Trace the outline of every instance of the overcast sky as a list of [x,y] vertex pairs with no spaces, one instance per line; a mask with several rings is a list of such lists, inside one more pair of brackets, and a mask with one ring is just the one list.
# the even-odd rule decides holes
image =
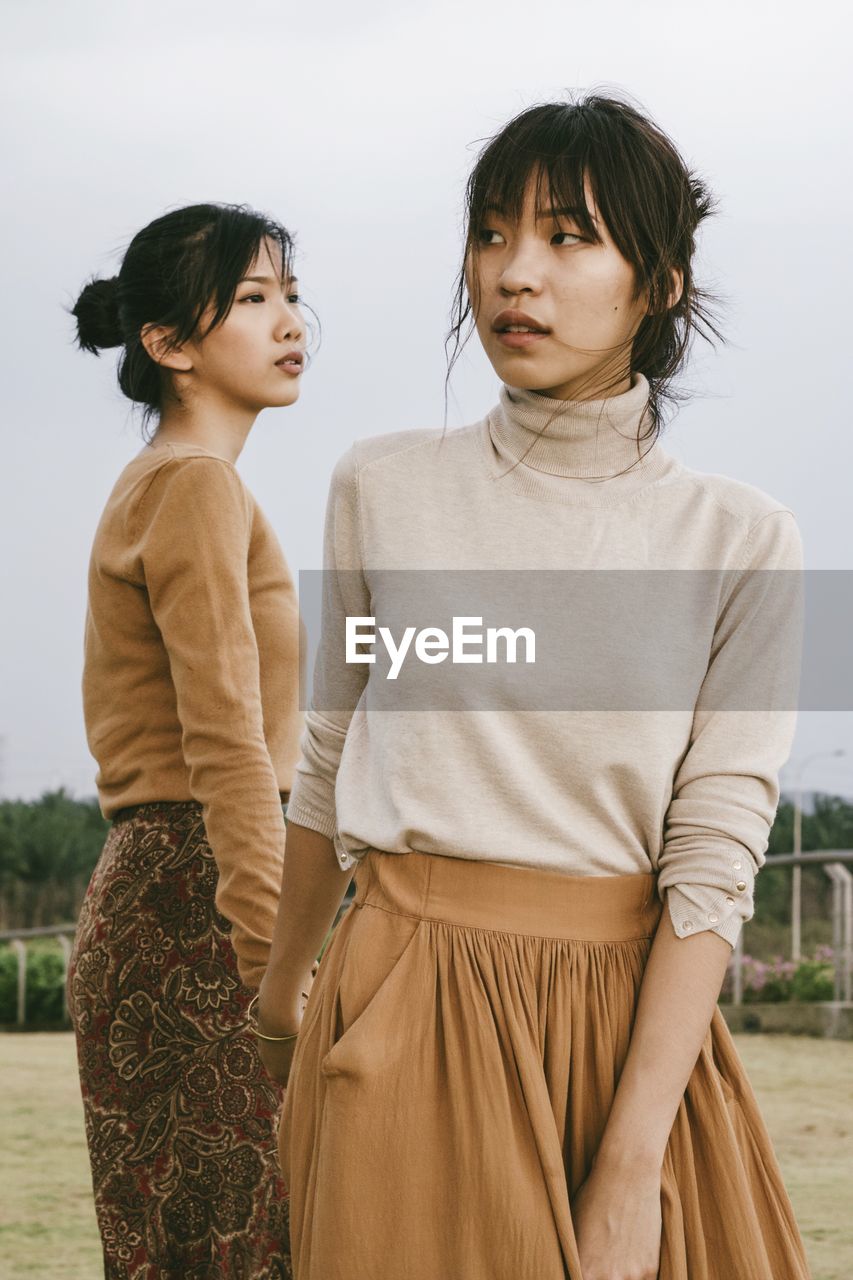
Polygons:
[[[73,348],[67,306],[90,273],[115,274],[120,251],[137,229],[169,207],[204,200],[244,201],[275,214],[297,233],[302,291],[322,317],[324,342],[295,407],[260,415],[239,469],[275,525],[293,572],[319,566],[323,512],[331,467],[355,437],[443,423],[444,335],[458,255],[462,186],[477,145],[520,108],[576,89],[627,90],[659,121],[719,196],[722,211],[703,233],[699,273],[728,297],[729,348],[696,361],[687,378],[696,395],[663,437],[663,446],[691,466],[751,481],[794,509],[803,534],[808,569],[853,569],[853,446],[847,390],[851,314],[849,30],[846,5],[753,0],[697,5],[629,0],[591,5],[435,0],[420,4],[222,2],[3,0],[2,96],[4,139],[2,386],[5,448],[0,483],[3,606],[0,795],[29,797],[62,784],[78,795],[93,795],[95,766],[85,745],[80,696],[86,570],[93,531],[116,475],[140,446],[135,419],[115,386],[113,355],[96,359]],[[803,783],[853,796],[853,713],[801,714],[798,736],[783,786],[811,753],[846,747],[847,758],[812,762]],[[497,380],[473,341],[453,380],[449,426],[480,419],[496,400]]]

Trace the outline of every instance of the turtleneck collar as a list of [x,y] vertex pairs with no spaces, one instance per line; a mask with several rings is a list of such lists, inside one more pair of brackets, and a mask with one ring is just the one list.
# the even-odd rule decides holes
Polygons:
[[651,420],[646,408],[650,385],[644,375],[634,372],[630,389],[620,395],[593,401],[569,401],[551,398],[537,392],[501,385],[498,408],[491,414],[493,438],[515,459],[523,460],[524,465],[553,475],[607,479],[629,467],[640,465],[638,459],[653,448],[651,435],[637,442],[638,426],[645,435]]
[[643,373],[634,372],[630,389],[619,395],[594,401],[566,401],[502,384],[498,404],[488,416],[487,423],[497,474],[505,474],[513,490],[533,495],[580,502],[584,505],[610,505],[662,476],[676,464],[649,432],[651,420],[647,407],[649,384]]

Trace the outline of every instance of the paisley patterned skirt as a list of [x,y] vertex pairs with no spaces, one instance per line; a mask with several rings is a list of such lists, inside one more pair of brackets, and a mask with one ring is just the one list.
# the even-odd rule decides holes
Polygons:
[[228,921],[214,907],[217,870],[206,836],[199,803],[153,802],[124,812],[114,821],[87,890],[68,970],[68,1004],[75,1032],[97,1219],[103,1244],[105,1280],[291,1280],[288,1197],[280,1176],[276,1137],[284,1092],[262,1068],[254,1036],[246,1028],[246,1010],[252,994],[239,980]]

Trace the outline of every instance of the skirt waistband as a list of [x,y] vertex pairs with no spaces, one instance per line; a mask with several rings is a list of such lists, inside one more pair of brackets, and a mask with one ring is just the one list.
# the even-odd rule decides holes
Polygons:
[[550,870],[418,852],[400,854],[371,849],[360,859],[355,874],[354,906],[369,905],[400,914],[465,926],[570,940],[623,941],[654,936],[662,909],[655,872],[608,876],[577,876]]
[[[160,810],[196,808],[200,811],[202,807],[201,802],[192,799],[179,801],[171,800],[144,802],[119,809],[111,816],[111,821],[114,825],[118,823],[128,821],[139,814],[150,816]],[[282,805],[288,804],[290,792],[279,792]]]

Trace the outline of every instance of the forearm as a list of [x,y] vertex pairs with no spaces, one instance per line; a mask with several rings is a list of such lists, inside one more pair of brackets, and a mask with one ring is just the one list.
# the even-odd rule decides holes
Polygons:
[[197,755],[191,755],[190,784],[196,797],[202,801],[206,832],[217,867],[216,907],[231,924],[231,938],[241,979],[248,988],[256,990],[269,960],[271,938],[278,905],[282,873],[285,829],[278,786],[266,750],[235,747],[227,767],[212,761],[196,766]]
[[660,1168],[675,1117],[709,1027],[732,950],[727,942],[709,929],[689,938],[678,938],[673,929],[667,903],[664,907],[644,972],[629,1049],[595,1162],[617,1170],[642,1165]]
[[281,890],[271,947],[269,963],[260,986],[259,1016],[269,1034],[285,1033],[298,1023],[301,993],[310,977],[311,968],[328,934],[353,874],[353,869],[341,871],[330,839],[306,827],[288,822]]

